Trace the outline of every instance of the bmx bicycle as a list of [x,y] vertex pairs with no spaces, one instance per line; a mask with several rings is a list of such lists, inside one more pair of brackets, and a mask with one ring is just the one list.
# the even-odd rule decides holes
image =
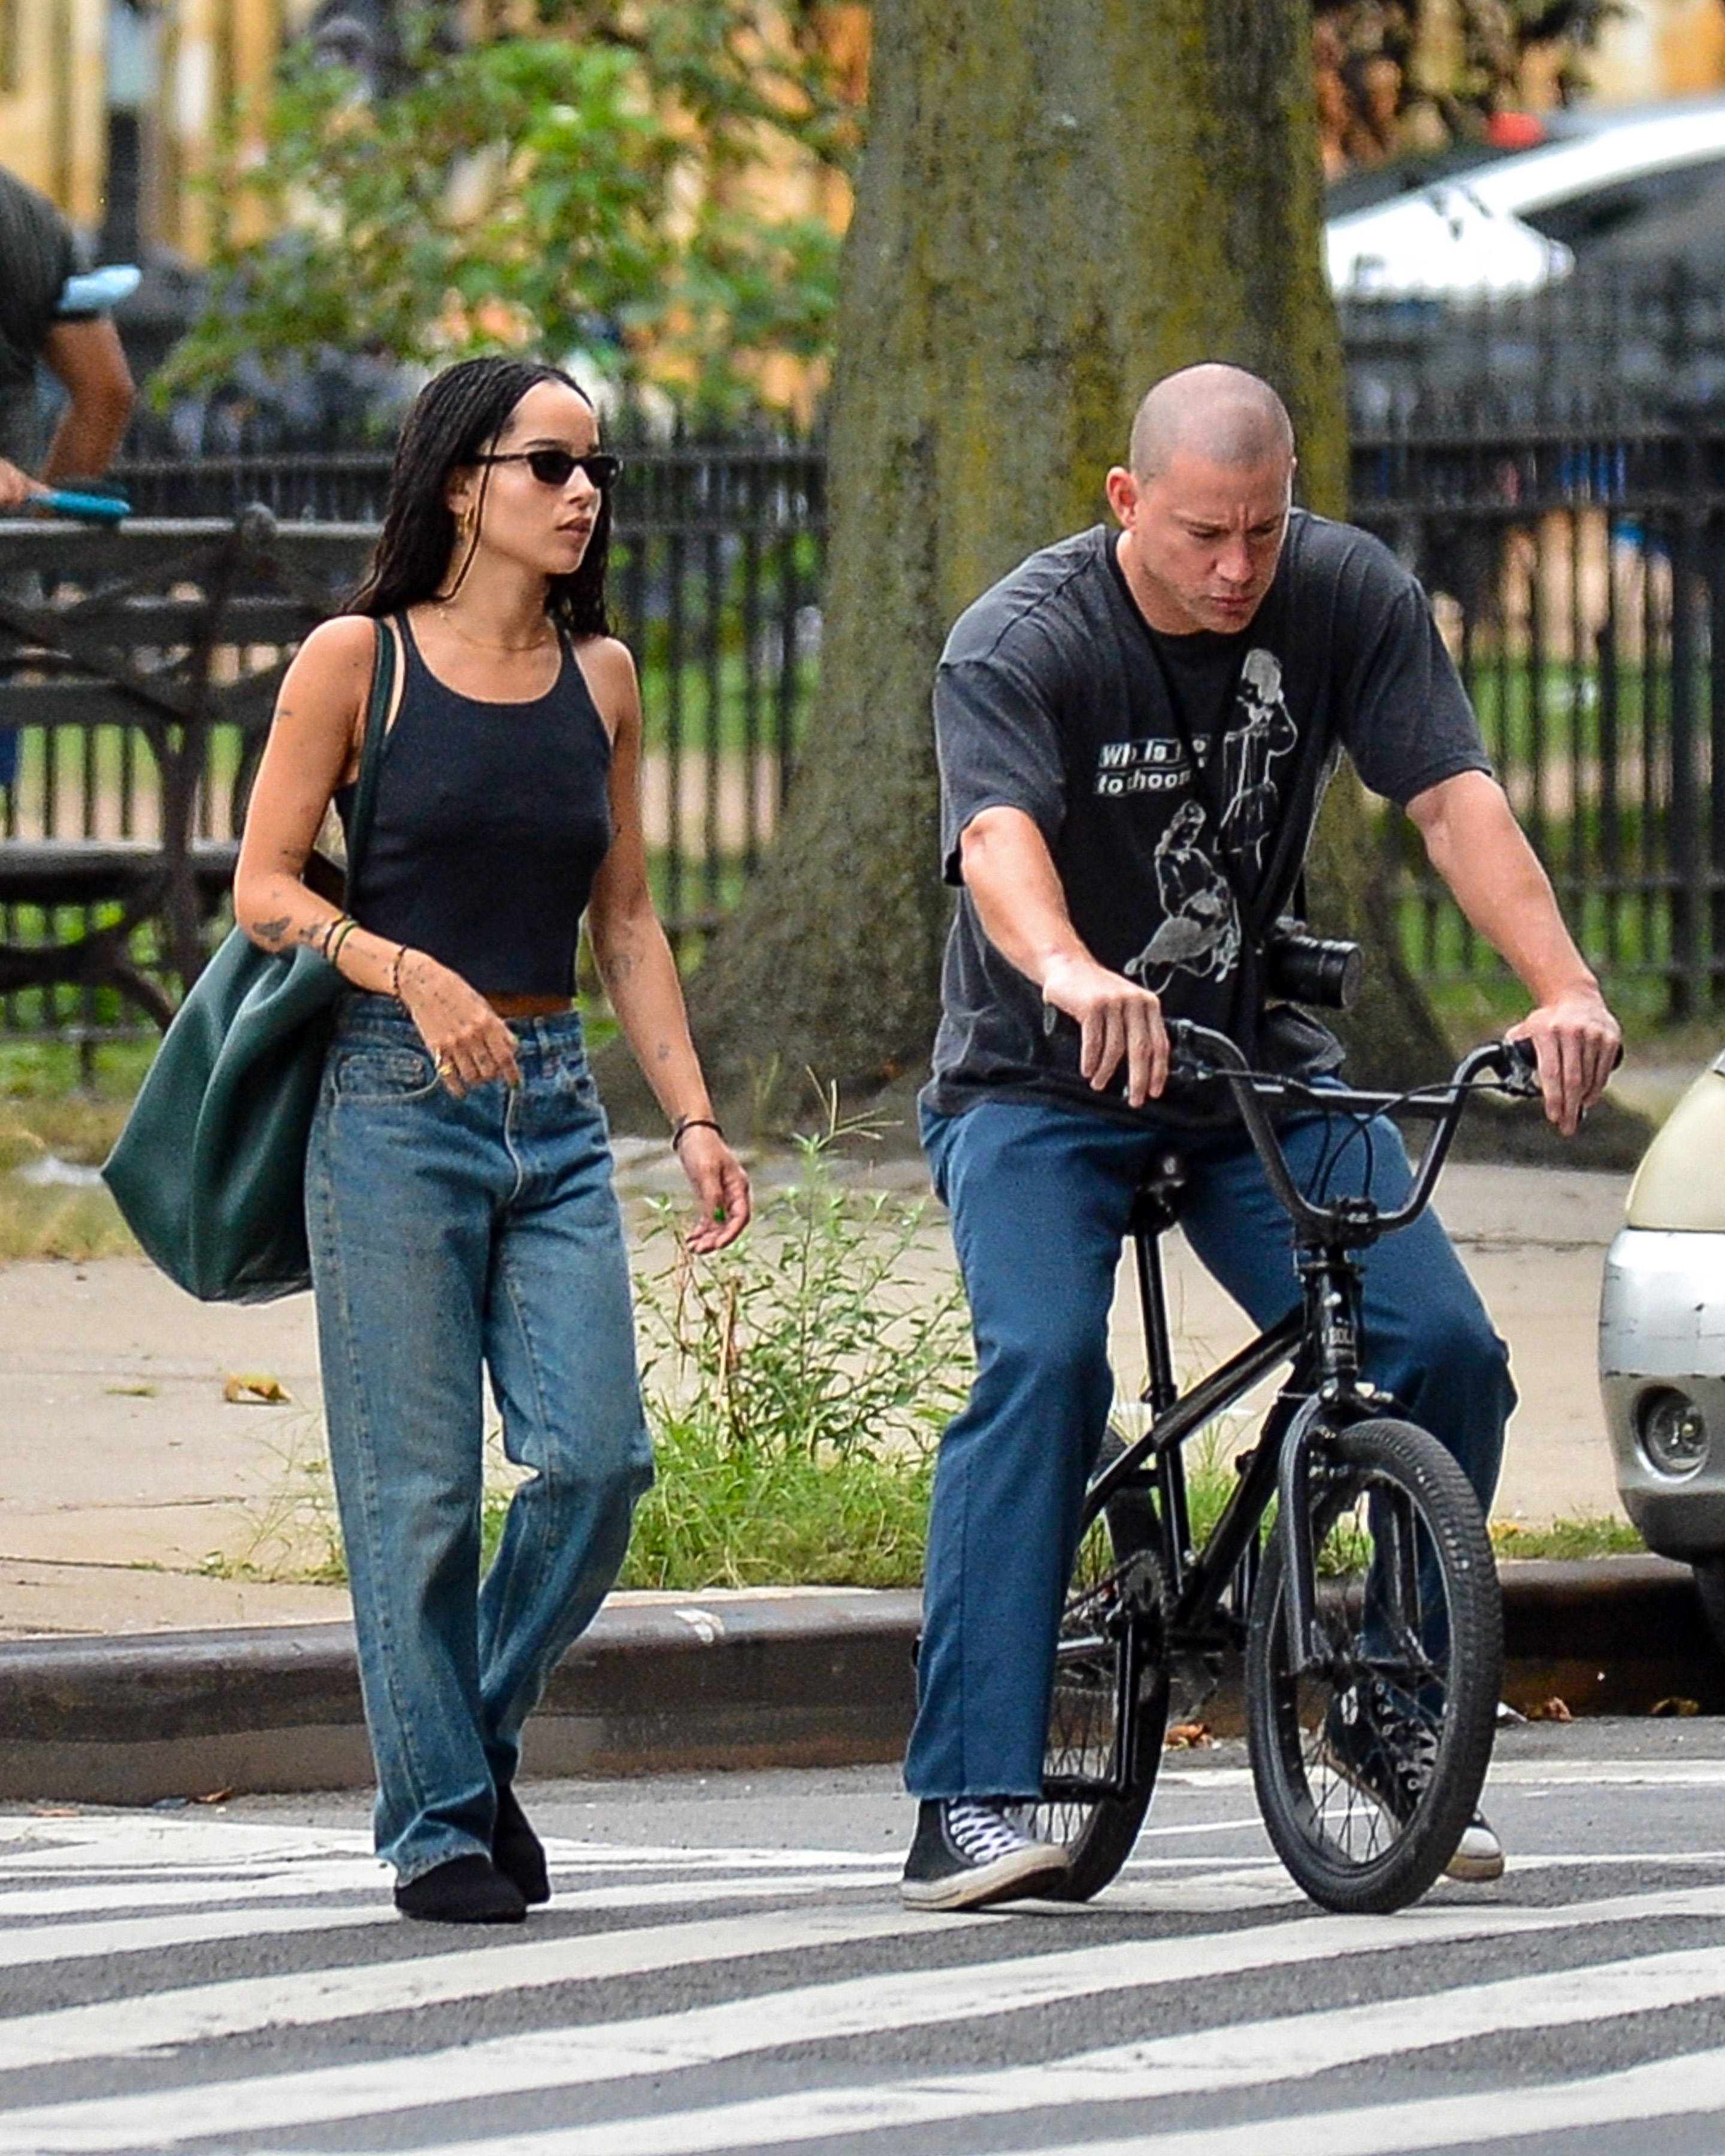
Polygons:
[[[1527,1045],[1497,1041],[1472,1050],[1445,1082],[1404,1094],[1371,1092],[1255,1073],[1231,1040],[1178,1021],[1168,1028],[1178,1065],[1226,1083],[1293,1230],[1301,1295],[1295,1309],[1206,1375],[1182,1389],[1173,1370],[1160,1238],[1178,1217],[1188,1168],[1174,1152],[1160,1158],[1136,1194],[1130,1225],[1147,1344],[1148,1427],[1131,1444],[1111,1430],[1087,1492],[1057,1649],[1040,1803],[1028,1810],[1026,1830],[1068,1850],[1063,1898],[1088,1899],[1115,1876],[1131,1853],[1154,1790],[1175,1672],[1211,1666],[1219,1652],[1244,1650],[1248,1748],[1257,1800],[1271,1841],[1292,1877],[1317,1903],[1339,1912],[1392,1912],[1420,1897],[1445,1870],[1476,1810],[1491,1751],[1502,1666],[1502,1608],[1492,1551],[1476,1496],[1449,1452],[1360,1377],[1360,1252],[1413,1220],[1426,1208],[1470,1099],[1482,1090],[1531,1097],[1538,1089]],[[1356,1122],[1385,1114],[1431,1125],[1404,1200],[1390,1210],[1358,1196],[1307,1194],[1296,1185],[1276,1132],[1276,1115],[1315,1111]],[[1289,1369],[1237,1471],[1232,1492],[1200,1548],[1193,1545],[1183,1447],[1284,1363]]]

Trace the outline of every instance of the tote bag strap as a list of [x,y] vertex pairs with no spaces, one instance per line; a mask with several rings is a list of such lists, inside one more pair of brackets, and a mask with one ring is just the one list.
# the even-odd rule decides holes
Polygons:
[[388,718],[393,696],[397,657],[396,634],[391,623],[377,619],[373,673],[359,769],[347,831],[347,886],[350,901],[356,888],[372,819]]

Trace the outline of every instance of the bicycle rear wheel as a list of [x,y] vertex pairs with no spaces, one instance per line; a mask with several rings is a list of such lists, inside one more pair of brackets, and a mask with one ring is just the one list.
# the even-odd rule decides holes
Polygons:
[[[1052,1897],[1087,1901],[1115,1877],[1130,1855],[1151,1800],[1168,1711],[1169,1681],[1165,1644],[1166,1589],[1158,1555],[1158,1522],[1147,1488],[1121,1489],[1081,1537],[1062,1614],[1044,1762],[1045,1784],[1074,1779],[1098,1784],[1098,1793],[1055,1794],[1028,1810],[1025,1831],[1066,1848],[1070,1868]],[[1138,1661],[1129,1717],[1120,1712],[1129,1639]],[[1124,1443],[1111,1430],[1104,1445],[1103,1464],[1120,1455]]]
[[1338,1434],[1314,1448],[1311,1498],[1320,1654],[1307,1669],[1287,1635],[1283,1540],[1271,1535],[1250,1612],[1245,1670],[1249,1748],[1258,1801],[1271,1840],[1294,1879],[1320,1905],[1343,1912],[1384,1912],[1404,1907],[1427,1891],[1452,1857],[1477,1804],[1491,1749],[1502,1667],[1502,1608],[1491,1550],[1477,1503],[1459,1466],[1430,1434],[1408,1423],[1376,1419]]

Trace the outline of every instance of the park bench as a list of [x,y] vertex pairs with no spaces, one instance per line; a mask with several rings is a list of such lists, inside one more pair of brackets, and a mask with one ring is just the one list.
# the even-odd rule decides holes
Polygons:
[[22,756],[18,783],[0,806],[0,1001],[33,990],[77,989],[87,1031],[99,990],[162,1024],[204,961],[231,882],[244,804],[284,670],[306,630],[336,609],[361,572],[375,535],[370,526],[282,523],[256,506],[230,520],[131,519],[116,527],[92,528],[37,518],[0,520],[0,725],[18,729]]

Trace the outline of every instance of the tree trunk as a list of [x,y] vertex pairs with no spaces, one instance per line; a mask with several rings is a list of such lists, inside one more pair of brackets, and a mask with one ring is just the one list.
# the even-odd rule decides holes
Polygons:
[[[1333,514],[1346,505],[1346,452],[1339,346],[1318,253],[1323,204],[1312,107],[1310,0],[875,0],[870,138],[847,247],[831,436],[832,526],[819,701],[776,845],[691,983],[696,1033],[723,1110],[742,1123],[779,1121],[811,1072],[851,1101],[927,1063],[950,896],[940,883],[930,684],[946,629],[961,609],[1025,554],[1106,514],[1101,480],[1124,450],[1137,398],[1160,375],[1199,359],[1229,359],[1267,377],[1287,400],[1301,442],[1301,498]],[[1367,868],[1362,846],[1342,844],[1325,858],[1353,883]],[[1353,892],[1332,911],[1358,920]]]

